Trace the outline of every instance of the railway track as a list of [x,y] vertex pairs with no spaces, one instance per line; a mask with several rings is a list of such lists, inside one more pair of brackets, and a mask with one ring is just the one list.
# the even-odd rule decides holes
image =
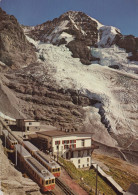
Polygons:
[[45,194],[49,195],[55,195],[55,193],[51,191],[48,192],[44,194],[47,195]]
[[62,190],[66,195],[75,195],[72,190],[63,183],[60,179],[56,178],[56,183]]

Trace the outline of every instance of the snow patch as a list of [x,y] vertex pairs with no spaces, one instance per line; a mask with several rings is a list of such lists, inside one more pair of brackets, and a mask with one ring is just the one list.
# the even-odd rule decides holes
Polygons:
[[[127,72],[133,73],[134,72],[138,69],[138,62],[130,61],[129,62],[128,57],[132,55],[130,51],[130,53],[126,53],[125,49],[122,49],[115,45],[111,46],[113,47],[107,48],[91,48],[92,55],[95,57],[100,58],[100,61],[98,63],[103,66],[105,66],[118,65],[121,70]],[[94,64],[97,62],[91,62]]]
[[4,119],[13,120],[11,121],[16,121],[16,120],[6,115],[1,112],[0,113],[0,117]]
[[101,47],[106,47],[104,46],[109,47],[110,47],[116,35],[116,33],[117,35],[119,31],[120,33],[120,30],[112,26],[101,26],[99,29],[99,31],[100,41],[96,44]]
[[60,39],[64,38],[66,41],[68,43],[74,40],[74,37],[71,35],[65,32],[61,32],[63,33],[57,38]]

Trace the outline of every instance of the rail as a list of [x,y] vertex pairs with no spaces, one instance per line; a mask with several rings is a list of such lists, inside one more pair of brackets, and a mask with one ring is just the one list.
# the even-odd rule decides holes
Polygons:
[[66,195],[75,195],[73,191],[60,180],[62,179],[56,178],[56,183]]
[[46,192],[45,194],[50,195],[54,195],[56,194],[52,191],[48,191],[50,192]]

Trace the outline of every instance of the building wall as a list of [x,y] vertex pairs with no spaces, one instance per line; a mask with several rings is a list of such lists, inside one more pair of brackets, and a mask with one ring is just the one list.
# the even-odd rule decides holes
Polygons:
[[18,128],[19,126],[20,130],[25,131],[31,131],[40,130],[40,122],[32,121],[31,120],[29,121],[30,120],[26,121],[23,119],[17,119],[16,122]]
[[71,158],[70,161],[78,168],[84,168],[92,166],[91,165],[91,157],[89,156],[85,156],[87,157],[79,158]]
[[[72,136],[67,136],[69,137],[65,136],[59,137],[54,137],[52,141],[52,146],[54,154],[55,153],[60,152],[65,153],[67,149],[66,147],[65,149],[65,144],[66,146],[67,144],[69,148],[74,146],[74,147],[78,148],[89,147],[91,146],[91,137],[89,136],[80,135],[76,136],[78,135],[74,135]],[[70,143],[71,140],[77,141],[74,143]],[[66,144],[66,142],[64,145],[63,141],[70,141]],[[82,140],[84,140],[84,147],[82,144]],[[57,141],[61,142],[58,144],[54,143]],[[57,149],[57,144],[58,146],[59,149]]]
[[37,121],[31,122],[26,122],[25,120],[24,125],[25,126],[30,126],[28,127],[35,126],[37,127],[40,126],[40,122],[35,122]]
[[[54,154],[58,154],[59,156],[63,156],[63,158],[68,159],[73,162],[74,165],[78,168],[90,167],[91,165],[91,151],[89,150],[84,150],[84,147],[91,147],[92,142],[91,140],[91,136],[77,135],[78,136],[75,135],[71,136],[67,136],[69,137],[63,136],[59,138],[53,138],[52,142],[53,152]],[[76,150],[71,152],[69,149],[70,147],[75,148],[82,148],[82,150],[76,151]],[[68,148],[64,148],[67,147],[68,145]],[[63,143],[66,142],[68,143]],[[73,142],[75,143],[70,143]]]

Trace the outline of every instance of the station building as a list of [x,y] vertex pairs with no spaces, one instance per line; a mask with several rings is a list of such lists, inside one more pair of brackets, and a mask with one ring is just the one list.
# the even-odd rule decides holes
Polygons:
[[16,124],[18,129],[19,128],[20,131],[25,131],[23,132],[32,131],[39,131],[40,129],[40,122],[34,121],[36,120],[28,119],[16,119]]
[[69,160],[78,168],[90,167],[91,165],[92,157],[92,153],[95,148],[96,150],[96,148],[93,143],[92,137],[92,133],[88,132],[72,132],[60,131],[57,130],[53,131],[43,131],[37,132],[37,136],[40,141],[44,141],[45,139],[46,147],[47,149],[53,153],[53,155],[60,156],[68,160]]

